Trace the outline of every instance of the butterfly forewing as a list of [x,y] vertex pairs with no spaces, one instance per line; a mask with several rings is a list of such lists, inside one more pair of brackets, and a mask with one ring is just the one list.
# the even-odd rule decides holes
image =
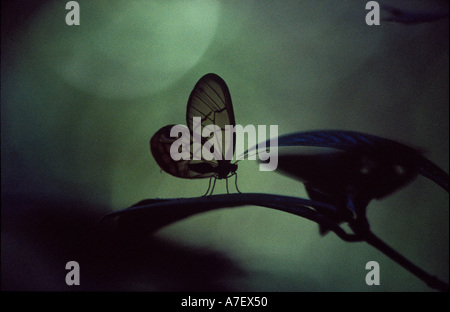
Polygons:
[[228,164],[233,156],[232,154],[235,148],[235,132],[232,136],[233,144],[226,140],[225,129],[226,124],[235,127],[235,120],[230,93],[226,84],[220,77],[215,74],[207,74],[198,81],[190,95],[188,102],[186,118],[187,118],[187,124],[191,132],[198,131],[198,125],[193,124],[193,117],[201,117],[201,128],[211,125],[217,125],[221,132],[221,140],[219,140],[219,136],[215,135],[216,141],[221,148],[221,151],[214,151],[214,159],[227,159]]

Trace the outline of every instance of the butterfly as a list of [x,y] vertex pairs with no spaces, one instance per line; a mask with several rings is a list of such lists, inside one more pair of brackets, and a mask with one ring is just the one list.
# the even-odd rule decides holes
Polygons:
[[[226,186],[228,194],[228,178],[234,175],[236,190],[240,193],[237,184],[237,177],[236,172],[238,167],[236,163],[232,163],[228,153],[235,150],[236,135],[233,131],[232,141],[226,139],[223,135],[217,149],[214,146],[212,154],[215,156],[210,160],[206,160],[203,156],[195,159],[194,155],[199,155],[200,149],[208,143],[207,139],[202,137],[200,146],[194,146],[193,135],[194,131],[199,131],[198,127],[203,128],[216,125],[222,133],[225,133],[225,125],[235,127],[235,118],[230,93],[226,84],[222,78],[215,74],[209,73],[200,78],[193,89],[188,99],[187,108],[186,119],[190,137],[182,143],[190,147],[189,152],[189,159],[174,160],[171,156],[170,152],[171,146],[182,136],[172,137],[170,135],[171,129],[176,125],[169,125],[162,128],[155,133],[150,141],[150,147],[152,155],[162,170],[176,177],[189,179],[206,178],[210,178],[208,189],[204,196],[208,194],[210,190],[212,195],[215,185],[217,179],[226,179]],[[200,117],[200,123],[196,124],[193,117]],[[211,189],[211,180],[214,179],[214,183]],[[215,140],[219,140],[218,136],[214,136]]]

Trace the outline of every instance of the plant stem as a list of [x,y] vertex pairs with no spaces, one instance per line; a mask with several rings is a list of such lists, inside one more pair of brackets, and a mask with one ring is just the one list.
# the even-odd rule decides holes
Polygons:
[[122,228],[135,231],[154,231],[169,224],[196,214],[217,209],[228,208],[250,205],[255,205],[284,211],[310,220],[326,226],[343,240],[349,242],[359,242],[364,241],[380,251],[414,275],[423,281],[431,288],[442,291],[449,291],[449,285],[421,269],[384,242],[369,230],[369,225],[359,219],[348,223],[354,234],[349,234],[333,220],[317,212],[312,208],[334,209],[326,204],[310,200],[287,196],[256,193],[215,195],[205,197],[193,198],[153,199],[144,200],[126,209],[106,215],[96,224],[102,224],[113,217],[120,217]]
[[449,292],[449,284],[440,280],[435,276],[429,274],[416,265],[414,264],[383,241],[370,231],[365,231],[362,235],[363,240],[386,255],[407,270],[426,283],[430,287],[437,290],[442,291]]

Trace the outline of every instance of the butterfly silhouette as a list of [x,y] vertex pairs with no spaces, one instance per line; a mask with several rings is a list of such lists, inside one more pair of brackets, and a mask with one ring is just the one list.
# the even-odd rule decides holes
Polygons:
[[[217,150],[212,147],[213,160],[207,160],[202,157],[197,157],[200,159],[194,159],[194,155],[198,155],[202,146],[208,143],[207,138],[201,137],[201,146],[195,147],[193,143],[193,132],[200,130],[194,127],[218,126],[221,132],[225,134],[225,126],[228,125],[235,127],[235,118],[231,98],[228,87],[222,78],[215,74],[211,73],[205,75],[197,82],[190,95],[188,100],[186,117],[187,127],[190,133],[190,137],[187,142],[182,142],[190,147],[190,156],[188,160],[181,159],[175,161],[170,154],[170,149],[173,143],[182,137],[180,133],[177,137],[171,137],[170,132],[174,125],[169,125],[162,128],[155,133],[150,141],[150,148],[154,158],[162,170],[176,177],[189,179],[206,178],[210,178],[208,189],[204,196],[208,194],[210,190],[212,195],[215,185],[217,179],[226,179],[226,186],[228,194],[228,178],[234,175],[236,190],[240,193],[237,184],[237,177],[236,172],[238,167],[236,163],[231,163],[231,158],[228,153],[235,150],[236,135],[233,131],[232,143],[225,140],[225,135],[222,136],[221,141],[217,146],[222,147]],[[194,117],[201,117],[201,124],[196,124],[192,121]],[[215,179],[212,188],[211,187],[211,179]],[[218,142],[218,136],[214,136]]]

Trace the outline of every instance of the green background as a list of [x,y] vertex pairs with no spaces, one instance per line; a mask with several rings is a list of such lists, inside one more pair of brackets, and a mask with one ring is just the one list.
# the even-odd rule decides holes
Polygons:
[[[196,197],[206,192],[208,181],[178,179],[160,171],[149,150],[149,140],[157,130],[168,124],[185,123],[186,105],[190,91],[201,76],[212,71],[222,77],[230,88],[237,124],[278,125],[278,134],[319,129],[354,130],[393,139],[420,148],[426,156],[448,172],[449,138],[449,18],[437,22],[413,25],[383,22],[380,26],[366,26],[365,1],[118,1],[79,1],[81,12],[80,26],[66,26],[66,1],[18,1],[2,7],[1,111],[2,203],[1,269],[3,290],[75,290],[64,283],[66,261],[75,260],[81,265],[81,290],[187,290],[288,291],[430,291],[426,285],[376,250],[363,243],[345,243],[333,234],[320,237],[316,223],[278,211],[257,207],[219,210],[195,216],[166,227],[152,236],[127,237],[106,247],[102,245],[88,246],[97,237],[90,232],[93,223],[104,214],[125,208],[145,198]],[[384,200],[372,202],[367,213],[374,233],[422,268],[446,281],[449,275],[448,194],[421,176],[412,184]],[[244,192],[257,192],[307,197],[299,182],[273,172],[259,172],[256,161],[240,161],[239,166],[239,189]],[[395,5],[412,10],[449,10],[447,1],[398,1]],[[365,263],[378,260],[381,270],[381,286],[365,285]],[[226,193],[224,181],[218,181],[215,193]]]

